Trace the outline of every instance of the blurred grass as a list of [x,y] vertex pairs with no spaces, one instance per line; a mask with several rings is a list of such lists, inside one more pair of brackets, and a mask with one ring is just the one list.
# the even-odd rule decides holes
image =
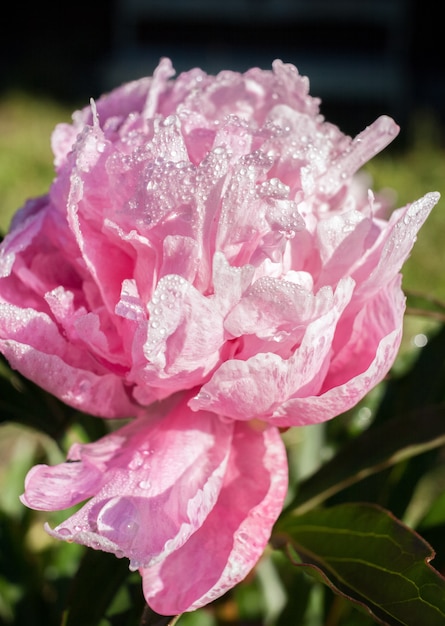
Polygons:
[[0,100],[0,231],[5,232],[14,213],[21,206],[27,198],[40,195],[46,192],[53,178],[53,159],[50,144],[51,133],[56,123],[70,120],[72,111],[52,101],[17,92],[8,94]]

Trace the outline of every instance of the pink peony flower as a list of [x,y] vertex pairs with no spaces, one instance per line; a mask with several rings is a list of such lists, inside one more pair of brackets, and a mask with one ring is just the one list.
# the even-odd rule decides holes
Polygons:
[[163,59],[153,76],[122,86],[76,114],[72,125],[60,124],[52,135],[57,176],[47,196],[29,201],[17,215],[0,249],[0,348],[13,367],[73,407],[103,417],[133,417],[127,425],[94,443],[72,446],[65,465],[33,467],[27,478],[23,503],[35,509],[56,510],[87,502],[50,534],[130,558],[130,567],[141,571],[146,601],[159,613],[176,614],[205,605],[244,578],[261,556],[286,494],[288,464],[278,428],[326,421],[353,406],[387,374],[399,347],[404,309],[400,269],[439,194],[430,194],[384,218],[384,205],[354,176],[359,168],[393,139],[399,129],[392,120],[383,116],[353,140],[319,116],[318,101],[308,95],[308,82],[292,66],[276,61],[271,72],[253,68],[244,74],[224,71],[214,78],[195,68],[174,80],[170,61]]

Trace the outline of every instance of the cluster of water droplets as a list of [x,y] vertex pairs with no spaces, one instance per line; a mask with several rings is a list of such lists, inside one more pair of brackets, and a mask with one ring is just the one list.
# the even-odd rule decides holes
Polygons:
[[287,239],[291,239],[295,237],[296,232],[304,227],[304,223],[298,209],[297,203],[293,200],[289,199],[290,190],[289,186],[285,184],[277,177],[273,177],[261,183],[258,187],[258,195],[267,202],[266,218],[271,228],[278,231]]
[[188,287],[187,281],[179,275],[172,274],[164,277],[160,280],[154,293],[148,305],[149,316],[149,330],[147,340],[144,349],[147,358],[154,359],[162,348],[166,339],[175,329],[181,314],[180,305],[184,292]]
[[140,549],[138,545],[138,537],[141,527],[141,514],[139,508],[138,501],[149,493],[152,487],[152,483],[150,479],[150,460],[153,453],[148,442],[146,442],[134,451],[127,465],[129,484],[135,483],[132,487],[131,496],[125,495],[129,488],[122,484],[122,495],[113,495],[109,498],[105,498],[104,503],[95,516],[94,521],[76,522],[72,528],[63,526],[56,529],[57,535],[69,542],[77,540],[96,549],[101,549],[112,552],[119,558],[126,557],[130,559],[130,569],[135,570],[144,565],[140,560]]
[[200,188],[203,191],[208,190],[227,174],[232,154],[225,145],[216,145],[206,156],[199,165],[197,174]]
[[226,150],[237,159],[251,152],[251,148],[253,139],[254,131],[248,121],[236,115],[228,115],[216,128],[216,133],[214,141],[214,146],[225,146]]
[[403,217],[397,220],[392,231],[391,236],[386,243],[382,251],[382,258],[380,264],[382,267],[386,263],[393,262],[393,259],[397,257],[401,258],[404,252],[405,248],[410,248],[417,237],[417,233],[431,209],[437,201],[438,197],[437,193],[428,193],[425,197],[414,202],[404,209],[400,209],[399,212],[403,212]]

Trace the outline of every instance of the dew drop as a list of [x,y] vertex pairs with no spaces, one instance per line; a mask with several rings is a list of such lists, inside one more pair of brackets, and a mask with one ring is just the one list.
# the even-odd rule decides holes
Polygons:
[[176,116],[174,115],[168,115],[163,121],[163,126],[167,127],[173,125],[176,121]]
[[278,343],[283,341],[284,340],[288,337],[288,333],[287,333],[283,331],[277,333],[273,336],[273,340]]
[[128,466],[130,470],[135,470],[142,466],[143,462],[143,458],[141,454],[138,452],[136,452]]
[[58,534],[62,536],[62,537],[66,537],[71,536],[72,533],[71,532],[68,528],[62,528],[58,530]]
[[89,379],[85,378],[86,379],[82,379],[79,383],[79,392],[82,394],[87,394],[91,389],[91,383]]
[[139,528],[139,524],[132,518],[128,518],[123,520],[119,526],[119,531],[120,535],[128,539],[134,536],[137,532]]
[[151,486],[151,485],[150,481],[146,480],[144,480],[139,482],[139,487],[142,489],[146,490],[150,488]]
[[202,390],[200,390],[196,397],[197,400],[200,401],[204,402],[208,402],[212,399],[211,398],[210,394]]
[[133,572],[137,571],[139,568],[143,566],[141,562],[132,560],[130,563],[129,568],[130,571]]

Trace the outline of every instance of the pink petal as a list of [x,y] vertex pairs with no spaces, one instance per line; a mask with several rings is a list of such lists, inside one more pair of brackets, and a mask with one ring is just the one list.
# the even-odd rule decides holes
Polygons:
[[154,117],[159,106],[162,94],[166,89],[168,80],[175,74],[171,61],[167,58],[162,58],[153,75],[153,77],[143,111],[144,116],[147,118]]
[[222,316],[226,318],[224,325],[227,330],[227,315],[241,299],[250,285],[254,275],[254,267],[250,265],[246,265],[239,267],[232,267],[221,252],[215,252],[213,259],[213,276],[214,294],[213,299]]
[[353,276],[357,282],[359,295],[364,298],[374,293],[393,280],[396,275],[409,255],[415,242],[418,232],[434,206],[438,202],[440,195],[436,193],[428,193],[423,197],[401,209],[394,211],[378,239],[363,259],[363,263],[354,271]]
[[339,285],[332,300],[332,306],[316,319],[307,325],[301,344],[289,358],[285,359],[271,352],[262,352],[246,360],[232,359],[224,362],[190,402],[190,406],[195,410],[211,410],[241,420],[249,420],[255,417],[267,420],[278,406],[292,396],[313,395],[319,391],[328,370],[331,353],[331,346],[337,324],[352,295],[354,283],[351,279],[344,279]]
[[278,431],[272,427],[258,433],[248,424],[236,423],[231,451],[222,489],[217,502],[204,523],[181,548],[173,552],[164,560],[142,570],[144,594],[149,605],[160,614],[173,615],[196,609],[214,600],[245,578],[262,554],[270,535],[272,527],[281,511],[287,488],[287,462],[285,449]]
[[30,507],[56,510],[91,497],[82,508],[53,530],[47,529],[54,537],[73,541],[129,558],[132,569],[152,564],[182,546],[203,523],[217,500],[226,470],[234,425],[209,413],[193,414],[182,401],[175,406],[171,400],[152,413],[133,421],[126,426],[95,443],[75,446],[69,452],[71,462],[54,467],[38,466],[29,475],[23,500]]
[[127,379],[138,384],[137,399],[144,404],[144,387],[149,390],[154,387],[159,389],[159,399],[176,391],[191,388],[203,380],[219,361],[221,347],[224,341],[223,317],[212,301],[201,294],[193,286],[180,276],[172,274],[165,276],[160,280],[148,306],[150,317],[146,341],[142,347],[145,363],[141,366],[138,361]]
[[0,277],[5,278],[10,275],[17,255],[18,255],[32,245],[34,238],[39,234],[46,219],[45,213],[38,210],[46,205],[47,199],[45,196],[28,202],[14,217],[14,222],[15,228],[10,231],[5,237],[2,243],[0,251]]
[[225,328],[235,337],[254,334],[260,338],[275,341],[276,345],[288,337],[293,347],[300,342],[307,325],[330,310],[334,304],[334,298],[330,287],[322,288],[315,294],[301,284],[305,277],[299,277],[298,282],[292,282],[284,277],[279,278],[264,276],[256,280],[225,318]]
[[139,412],[139,407],[131,398],[122,378],[102,368],[92,359],[88,353],[70,343],[59,333],[59,329],[49,316],[32,309],[23,309],[6,304],[0,304],[0,349],[13,368],[19,370],[23,375],[71,406],[106,417],[126,417]]
[[309,394],[305,397],[291,398],[275,410],[270,422],[280,427],[298,426],[326,421],[348,410],[354,406],[383,379],[392,365],[399,349],[402,333],[402,324],[405,307],[405,300],[400,288],[400,277],[396,277],[393,283],[366,306],[362,313],[355,318],[352,333],[345,339],[343,348],[337,355],[318,395]]
[[52,467],[41,465],[34,466],[27,474],[25,482],[25,492],[20,498],[22,503],[31,508],[44,511],[68,508],[94,495],[101,483],[102,473],[96,466],[87,459],[83,459],[83,463],[73,462],[68,462],[62,465]]

